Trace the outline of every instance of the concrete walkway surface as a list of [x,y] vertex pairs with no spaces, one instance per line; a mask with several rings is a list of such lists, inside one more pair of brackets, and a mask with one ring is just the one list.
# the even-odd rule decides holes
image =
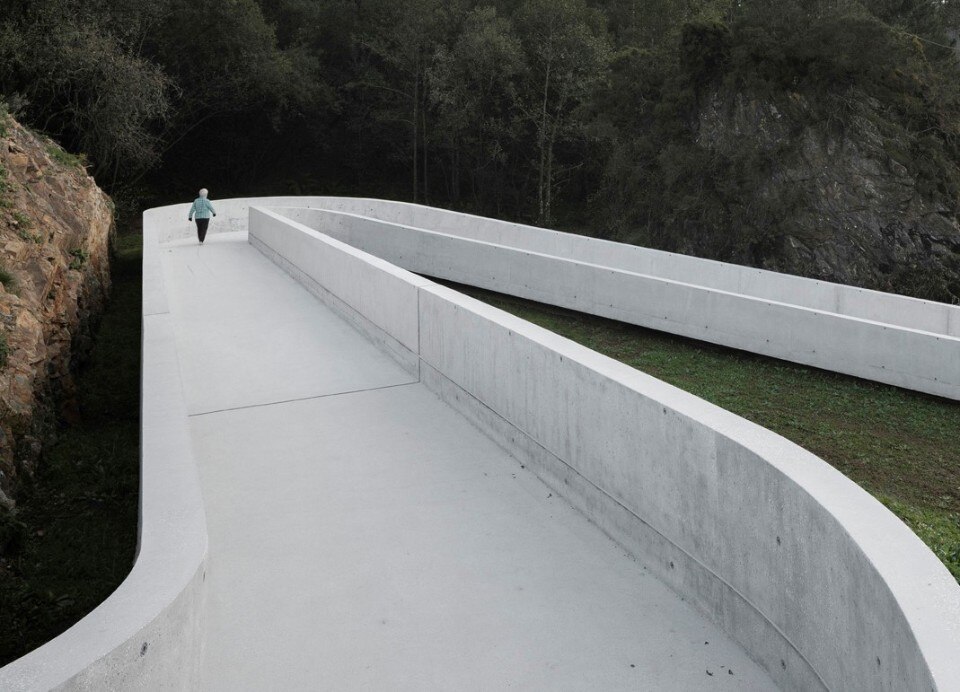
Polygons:
[[193,241],[164,245],[162,259],[171,312],[176,321],[180,363],[210,532],[204,690],[768,690],[775,685],[744,652],[512,458],[246,242],[246,234],[212,235],[201,248]]

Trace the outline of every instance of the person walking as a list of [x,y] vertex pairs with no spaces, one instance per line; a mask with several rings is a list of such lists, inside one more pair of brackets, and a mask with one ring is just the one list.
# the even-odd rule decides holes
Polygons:
[[198,240],[201,245],[203,244],[208,228],[211,216],[215,217],[216,213],[213,206],[208,199],[208,190],[204,188],[199,191],[199,196],[194,201],[188,216],[188,221],[196,220]]

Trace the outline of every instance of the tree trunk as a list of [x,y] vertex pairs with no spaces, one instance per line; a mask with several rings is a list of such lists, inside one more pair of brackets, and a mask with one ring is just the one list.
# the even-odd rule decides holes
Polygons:
[[413,107],[412,120],[413,148],[412,171],[412,190],[413,196],[412,200],[415,204],[418,200],[418,159],[419,105],[419,57],[418,57],[414,76]]
[[421,108],[422,140],[422,149],[421,153],[422,165],[422,176],[423,200],[426,205],[430,203],[429,191],[428,168],[428,155],[427,136],[426,113],[426,106],[425,102]]
[[553,168],[554,138],[552,136],[548,142],[545,181],[545,200],[543,220],[543,225],[548,226],[551,224],[552,206]]
[[545,193],[545,178],[547,166],[547,150],[548,108],[547,110],[551,72],[551,66],[549,62],[546,67],[541,114],[541,121],[538,134],[539,161],[538,180],[538,222],[543,223],[546,211],[547,197]]

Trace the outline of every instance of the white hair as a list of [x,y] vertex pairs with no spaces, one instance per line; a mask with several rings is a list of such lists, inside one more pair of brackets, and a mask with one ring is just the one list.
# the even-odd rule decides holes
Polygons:
[[205,188],[201,189],[200,189],[199,193],[200,197],[204,197],[204,198],[208,196],[208,190]]

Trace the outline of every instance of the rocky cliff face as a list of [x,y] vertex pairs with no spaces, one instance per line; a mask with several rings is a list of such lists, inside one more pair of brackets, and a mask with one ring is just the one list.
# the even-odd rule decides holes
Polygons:
[[8,117],[0,126],[0,260],[0,482],[0,506],[13,507],[13,494],[22,475],[32,473],[43,445],[55,433],[57,421],[74,410],[72,373],[77,355],[88,348],[91,325],[101,313],[110,289],[109,246],[113,228],[112,201],[98,188],[79,162],[48,140],[33,134]]
[[[908,136],[885,130],[880,103],[855,92],[824,97],[815,106],[799,93],[785,93],[776,97],[714,91],[700,109],[696,128],[698,145],[723,156],[740,157],[749,149],[764,168],[748,180],[753,204],[739,211],[743,223],[776,231],[760,237],[738,261],[778,271],[809,276],[847,284],[928,297],[947,302],[960,302],[960,227],[957,202],[934,180],[920,179]],[[710,248],[698,247],[699,238],[692,233],[681,251],[711,255]],[[830,113],[842,113],[842,119],[830,117]]]

